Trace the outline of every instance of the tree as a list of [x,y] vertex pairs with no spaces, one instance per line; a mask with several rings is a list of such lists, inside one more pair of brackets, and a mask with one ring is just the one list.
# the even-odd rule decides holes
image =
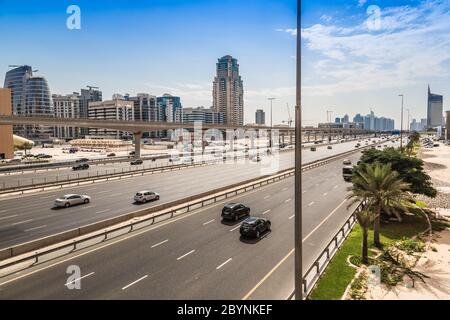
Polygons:
[[22,144],[17,147],[19,150],[23,150],[25,153],[25,158],[27,155],[27,150],[31,150],[33,147],[33,143],[27,142],[26,142]]
[[362,250],[362,261],[365,265],[369,263],[368,258],[368,232],[371,225],[373,224],[374,220],[374,212],[369,210],[366,208],[362,209],[364,210],[358,211],[355,213],[358,222],[361,227],[363,235]]
[[401,216],[407,209],[407,203],[415,202],[408,192],[410,187],[408,183],[403,182],[396,171],[393,171],[390,164],[385,165],[376,163],[371,165],[363,164],[357,167],[354,173],[352,181],[354,185],[348,189],[351,192],[347,198],[352,200],[349,207],[356,203],[365,202],[368,209],[374,211],[374,244],[381,249],[380,234],[381,213],[385,213],[389,215],[395,215],[399,221],[403,221]]
[[371,149],[363,152],[363,155],[361,159],[361,165],[378,163],[383,164],[390,164],[393,170],[397,172],[402,180],[410,185],[411,189],[410,191],[415,194],[421,194],[433,198],[437,196],[437,191],[433,186],[431,178],[423,169],[424,164],[422,160],[415,157],[411,157],[405,154],[403,154],[398,150],[394,148],[388,148],[384,150],[379,150]]
[[412,141],[414,144],[419,143],[420,139],[420,133],[416,132],[418,131],[414,131],[410,134],[409,138],[411,143]]

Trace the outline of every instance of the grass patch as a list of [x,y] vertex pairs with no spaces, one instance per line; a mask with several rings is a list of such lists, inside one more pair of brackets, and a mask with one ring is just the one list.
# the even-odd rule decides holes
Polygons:
[[[361,256],[362,234],[361,228],[357,224],[341,248],[337,253],[309,297],[310,300],[340,300],[348,285],[354,277],[357,271],[348,265],[347,260],[349,256]],[[395,222],[383,223],[381,227],[380,239],[383,245],[388,246],[393,244],[398,241],[412,237],[427,229],[427,223],[422,217],[414,216],[406,216],[402,223]],[[374,248],[373,239],[373,232],[369,231],[369,248]]]

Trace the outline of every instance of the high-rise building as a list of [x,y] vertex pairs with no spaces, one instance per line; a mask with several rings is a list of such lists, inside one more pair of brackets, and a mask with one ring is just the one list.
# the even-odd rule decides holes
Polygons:
[[[52,97],[54,105],[55,117],[60,118],[66,118],[71,119],[80,118],[80,106],[81,98],[78,92],[73,94],[63,95],[53,95]],[[54,136],[60,139],[76,139],[80,137],[80,128],[76,127],[58,126],[54,126]]]
[[442,119],[443,117],[443,96],[441,95],[431,93],[431,90],[429,85],[428,87],[428,97],[427,120],[427,128],[433,128],[438,127],[443,125]]
[[203,124],[224,124],[224,117],[223,113],[215,112],[213,108],[197,107],[199,108],[182,108],[183,118],[183,123],[192,124],[196,122],[200,122]]
[[[157,97],[152,95],[143,93],[139,93],[136,97],[130,97],[127,93],[123,99],[129,101],[133,102],[134,106],[134,121],[151,122],[157,122],[161,121],[158,110],[157,103]],[[160,132],[144,132],[142,135],[143,138],[156,138],[160,136]]]
[[359,126],[363,126],[364,121],[364,117],[360,114],[356,114],[354,118],[353,117],[353,122]]
[[[99,102],[103,101],[102,98],[102,92],[95,87],[88,86],[88,89],[81,89],[80,94],[80,112],[79,114],[80,118],[85,119],[89,118],[89,114],[88,110],[90,101],[91,102]],[[82,128],[81,127],[80,132],[81,137],[83,137],[89,134],[89,129],[87,128]]]
[[225,116],[225,123],[233,125],[243,125],[244,121],[244,102],[243,98],[244,94],[243,83],[242,79],[239,73],[239,66],[238,61],[231,56],[227,55],[219,59],[216,68],[217,74],[213,83],[213,106],[215,111],[223,113]]
[[349,116],[347,113],[342,120],[342,123],[347,124],[349,123]]
[[261,125],[265,125],[265,112],[263,110],[259,109],[258,109],[255,114],[255,120],[256,124]]
[[157,104],[159,116],[161,121],[171,123],[182,122],[182,106],[180,97],[176,97],[169,94],[165,94],[161,97],[157,97]]
[[341,122],[341,118],[337,117],[335,119],[335,123],[338,124],[342,123]]
[[[89,102],[88,109],[88,115],[89,119],[102,120],[113,120],[130,121],[134,121],[134,103],[130,101],[117,99],[113,100],[99,102]],[[132,139],[132,134],[128,132],[117,131],[115,130],[109,129],[89,128],[89,136],[96,136],[109,137],[119,139]]]
[[[11,97],[12,111],[14,115],[29,116],[35,117],[44,116],[54,116],[54,108],[50,92],[49,86],[45,78],[41,76],[33,76],[33,71],[31,66],[19,66],[7,72],[5,77],[4,88],[11,88]],[[21,136],[34,140],[43,141],[47,141],[51,139],[53,135],[53,131],[51,127],[39,125],[14,126],[14,133]]]
[[445,134],[446,140],[450,140],[450,111],[446,111],[446,136]]
[[[0,159],[10,159],[14,158],[13,133],[12,126],[8,125],[0,125]],[[11,89],[7,88],[7,89],[0,88],[0,115],[8,116],[12,114],[11,97]]]

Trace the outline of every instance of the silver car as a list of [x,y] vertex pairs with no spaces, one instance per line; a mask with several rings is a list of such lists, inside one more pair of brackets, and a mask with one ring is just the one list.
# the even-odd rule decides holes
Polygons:
[[145,203],[149,201],[156,201],[160,199],[160,195],[157,193],[149,191],[139,191],[134,197],[134,201],[137,203]]
[[67,208],[74,205],[85,204],[86,204],[90,203],[91,199],[91,197],[84,195],[69,194],[55,200],[55,207],[63,207]]

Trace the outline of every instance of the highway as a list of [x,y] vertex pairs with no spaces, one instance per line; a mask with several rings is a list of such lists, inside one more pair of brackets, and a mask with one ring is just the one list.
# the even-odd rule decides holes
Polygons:
[[[294,203],[293,177],[282,181],[173,219],[52,261],[0,280],[0,299],[242,299],[286,299],[293,290]],[[305,172],[303,176],[303,214],[304,268],[308,268],[350,214],[345,200],[347,184],[341,179],[342,160],[337,160],[325,166]],[[221,209],[225,203],[232,201],[241,202],[251,207],[253,216],[267,216],[272,222],[272,231],[259,241],[239,238],[238,223],[223,223],[220,219]],[[73,265],[81,267],[81,290],[68,290],[66,267]],[[356,163],[360,153],[348,158]]]
[[[261,164],[250,162],[242,164],[221,164],[137,177],[121,180],[105,182],[28,195],[9,198],[0,200],[0,248],[6,248],[13,245],[22,243],[113,217],[143,208],[143,205],[135,205],[132,199],[135,193],[146,189],[160,193],[162,199],[158,202],[146,204],[147,207],[172,201],[261,176]],[[92,196],[92,202],[88,205],[78,206],[65,209],[52,209],[54,199],[63,194],[70,194],[72,193],[86,194]],[[354,143],[345,143],[334,146],[333,150],[328,150],[324,147],[318,147],[317,152],[303,151],[305,163],[335,154],[354,149]],[[294,159],[293,152],[280,153],[279,171],[293,167]]]

